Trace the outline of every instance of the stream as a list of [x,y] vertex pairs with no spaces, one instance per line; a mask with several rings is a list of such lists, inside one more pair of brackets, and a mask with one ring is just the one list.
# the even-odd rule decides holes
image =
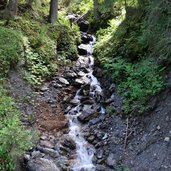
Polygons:
[[[103,96],[103,91],[97,78],[93,74],[94,61],[93,52],[93,45],[95,44],[96,38],[92,35],[85,32],[81,32],[82,42],[78,47],[79,56],[76,62],[70,67],[65,67],[64,70],[57,75],[51,80],[43,85],[40,89],[36,98],[37,104],[37,108],[36,110],[37,114],[36,125],[41,132],[41,136],[37,146],[25,154],[24,158],[26,165],[27,171],[96,171],[96,147],[91,142],[91,136],[94,140],[94,135],[91,135],[90,127],[104,120],[105,116],[105,110],[101,104]],[[106,140],[106,135],[98,131],[98,137]],[[93,142],[98,144],[98,140]]]
[[[82,114],[82,111],[88,110],[92,110],[93,113],[93,105],[83,105],[80,101],[86,97],[80,93],[85,90],[83,85],[76,93],[76,94],[73,100],[74,104],[74,109],[72,106],[68,108],[72,108],[70,110],[66,115],[69,121],[69,133],[68,135],[75,141],[76,145],[76,156],[75,161],[72,167],[72,171],[95,171],[95,166],[92,161],[94,156],[95,150],[84,138],[84,136],[82,130],[82,125],[79,121],[79,116],[83,115]],[[88,93],[91,100],[95,103],[99,103],[102,95],[102,90],[100,84],[97,79],[93,74],[93,71],[94,59],[92,55],[93,51],[93,45],[95,42],[95,38],[96,37],[92,36],[92,41],[89,42],[89,44],[82,44],[78,47],[82,48],[86,51],[87,49],[87,55],[81,56],[79,56],[76,66],[80,68],[85,68],[86,66],[86,73],[82,71],[80,74],[82,76],[77,80],[79,83],[79,80],[84,80],[86,86],[89,86],[89,92],[85,92]],[[100,105],[99,105],[101,109],[100,108],[100,112],[104,113],[105,112],[102,106]],[[89,109],[84,109],[86,108],[91,108]]]

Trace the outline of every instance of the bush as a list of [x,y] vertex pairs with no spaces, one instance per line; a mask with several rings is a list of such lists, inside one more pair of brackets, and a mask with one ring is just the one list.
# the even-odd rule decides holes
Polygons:
[[7,95],[7,91],[1,85],[0,88],[0,138],[0,170],[5,171],[10,170],[14,170],[16,157],[18,157],[26,151],[31,145],[31,136],[29,131],[25,130],[20,121],[20,115],[18,110],[16,109],[14,101],[11,97]]
[[165,87],[164,80],[161,74],[164,68],[161,68],[154,60],[154,59],[147,58],[143,58],[138,62],[135,64],[133,64],[121,58],[114,58],[116,59],[106,61],[104,64],[104,67],[107,73],[110,73],[110,76],[115,80],[118,85],[118,90],[121,95],[123,95],[124,99],[123,103],[124,107],[124,112],[127,113],[140,113],[144,112],[147,108],[148,107],[147,103],[150,96],[154,95],[159,92]]
[[10,65],[14,65],[18,62],[19,58],[19,57],[23,51],[23,44],[22,37],[21,33],[14,30],[2,27],[0,27],[0,75],[2,76],[7,73],[10,67]]
[[169,24],[170,16],[168,15],[170,10],[168,6],[168,2],[156,0],[157,1],[145,1],[145,3],[139,3],[143,1],[137,1],[136,5],[129,4],[125,11],[118,17],[111,20],[108,28],[99,30],[97,36],[98,34],[98,40],[94,51],[96,56],[104,68],[107,74],[109,74],[118,85],[118,90],[120,94],[124,97],[123,103],[124,113],[128,114],[132,113],[136,114],[144,112],[148,107],[148,101],[150,97],[158,93],[165,88],[165,84],[163,74],[170,64],[170,40],[167,34]]

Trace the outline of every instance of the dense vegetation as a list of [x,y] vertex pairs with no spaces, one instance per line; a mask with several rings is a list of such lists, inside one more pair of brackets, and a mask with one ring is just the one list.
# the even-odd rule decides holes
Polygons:
[[141,113],[149,108],[148,103],[151,97],[155,95],[165,88],[165,82],[164,73],[169,68],[170,62],[170,55],[169,44],[170,38],[168,37],[170,24],[170,12],[169,6],[170,2],[162,0],[163,1],[132,1],[128,1],[126,6],[120,5],[120,14],[115,18],[109,20],[109,25],[106,29],[101,29],[97,32],[98,40],[95,51],[97,57],[107,73],[110,75],[117,84],[119,93],[124,97],[123,105],[124,113],[131,114],[129,113],[136,114]]
[[65,12],[59,12],[58,21],[54,25],[50,24],[46,21],[45,16],[48,16],[48,10],[49,6],[47,1],[42,7],[35,5],[34,3],[31,10],[26,8],[26,2],[21,2],[19,5],[19,10],[17,18],[8,21],[4,20],[0,20],[0,92],[0,171],[15,170],[15,165],[17,158],[23,154],[25,150],[29,149],[32,145],[33,135],[31,131],[27,131],[22,125],[20,118],[20,113],[17,107],[16,102],[10,95],[6,85],[9,69],[18,67],[18,64],[23,66],[23,78],[29,82],[33,87],[41,84],[44,78],[48,77],[56,72],[60,66],[70,63],[72,60],[77,58],[77,53],[76,44],[80,41],[78,25],[74,25],[71,29],[69,20],[65,16]]

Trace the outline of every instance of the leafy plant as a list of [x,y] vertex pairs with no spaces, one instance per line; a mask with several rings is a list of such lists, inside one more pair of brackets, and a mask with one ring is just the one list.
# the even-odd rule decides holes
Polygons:
[[15,166],[15,159],[25,152],[24,151],[31,147],[31,136],[30,131],[28,131],[21,125],[19,112],[15,106],[14,99],[7,95],[7,92],[1,84],[0,89],[0,168],[2,171],[13,170],[14,170]]
[[0,75],[2,76],[7,73],[10,67],[11,66],[15,66],[19,59],[19,57],[23,51],[23,45],[22,36],[20,32],[10,29],[2,27],[0,27],[0,61]]
[[[163,73],[169,65],[170,61],[170,39],[166,35],[166,24],[169,24],[168,20],[162,11],[165,10],[169,12],[168,4],[166,8],[166,3],[164,0],[157,3],[157,0],[154,2],[145,1],[146,3],[142,4],[138,1],[135,3],[128,3],[125,11],[126,13],[123,12],[120,16],[110,20],[109,27],[98,31],[98,41],[95,47],[95,54],[108,75],[118,84],[118,91],[124,98],[123,102],[124,112],[128,114],[133,113],[135,114],[142,113],[148,108],[148,101],[150,97],[158,93],[165,88]],[[160,10],[162,5],[162,10],[160,13],[164,17],[161,21],[157,11]],[[146,11],[148,14],[144,17]],[[154,8],[155,5],[158,8]],[[149,18],[149,13],[151,15]],[[153,19],[151,18],[153,15]]]

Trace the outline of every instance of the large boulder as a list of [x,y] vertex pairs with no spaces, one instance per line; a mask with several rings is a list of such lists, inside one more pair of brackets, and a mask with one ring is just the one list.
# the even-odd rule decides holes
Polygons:
[[80,28],[80,31],[85,32],[87,32],[89,28],[89,22],[84,20],[79,20],[77,23]]
[[53,161],[43,158],[39,158],[37,159],[29,160],[28,163],[28,171],[60,171],[59,168],[55,165]]
[[98,113],[97,112],[97,108],[95,106],[91,105],[84,105],[83,109],[81,113],[78,117],[78,120],[84,123],[85,122],[86,122],[95,117]]

